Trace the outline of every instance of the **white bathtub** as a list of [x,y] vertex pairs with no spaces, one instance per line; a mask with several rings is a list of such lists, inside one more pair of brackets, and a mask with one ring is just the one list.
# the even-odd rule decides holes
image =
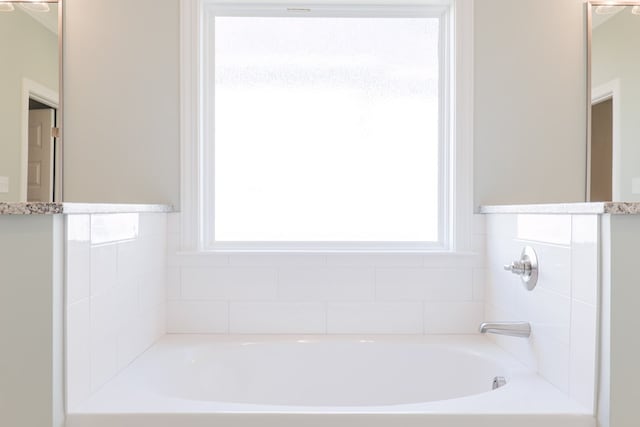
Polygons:
[[[594,418],[581,407],[482,336],[411,336],[395,337],[313,336],[221,336],[167,335],[81,406],[70,411],[67,420],[67,427],[237,427],[350,426],[534,427],[595,427]],[[492,379],[497,376],[505,377],[508,384],[492,392]]]

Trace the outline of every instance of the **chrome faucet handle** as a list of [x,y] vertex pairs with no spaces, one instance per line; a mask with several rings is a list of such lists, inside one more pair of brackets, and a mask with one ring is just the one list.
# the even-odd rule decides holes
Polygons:
[[510,264],[504,265],[504,269],[508,271],[511,271],[513,274],[522,275],[526,274],[526,272],[531,270],[531,263],[528,261],[515,261]]
[[512,272],[514,274],[519,275],[527,290],[533,290],[536,285],[538,277],[538,263],[537,256],[533,248],[527,245],[522,252],[520,260],[515,261],[510,264],[504,265],[504,270]]

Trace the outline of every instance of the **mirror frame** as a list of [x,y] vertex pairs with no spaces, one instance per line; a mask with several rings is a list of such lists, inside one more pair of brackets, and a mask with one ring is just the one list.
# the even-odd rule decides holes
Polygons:
[[[58,77],[57,122],[58,134],[56,138],[57,149],[54,155],[54,163],[59,172],[54,179],[54,203],[60,203],[64,200],[63,196],[64,188],[63,184],[64,176],[64,169],[63,165],[64,161],[63,125],[64,121],[64,109],[63,62],[63,47],[64,31],[63,18],[64,0],[37,0],[38,3],[58,4]],[[19,3],[31,3],[35,0],[7,0],[7,2],[16,4]],[[24,140],[21,147],[22,157],[23,164],[26,160],[27,156],[25,152]],[[21,165],[24,180],[25,165]],[[19,200],[19,202],[27,202],[26,197],[25,200]]]
[[585,201],[590,203],[591,184],[590,180],[591,174],[591,149],[592,137],[591,133],[592,121],[592,51],[593,21],[592,16],[595,7],[602,6],[636,6],[640,5],[640,0],[631,1],[629,0],[588,0],[586,3],[586,38],[587,42],[586,51],[586,81],[587,85],[586,90],[586,137],[587,135],[586,147],[587,151],[586,156],[585,196]]

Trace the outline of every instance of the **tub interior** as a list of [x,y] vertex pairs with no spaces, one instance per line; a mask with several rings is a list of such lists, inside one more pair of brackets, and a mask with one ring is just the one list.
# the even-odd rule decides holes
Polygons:
[[[213,425],[232,427],[356,426],[383,427],[437,425],[441,427],[476,427],[483,424],[498,427],[529,426],[562,427],[594,427],[594,417],[588,409],[581,406],[484,336],[298,336],[166,335],[80,405],[69,409],[66,427],[203,427]],[[494,376],[504,376],[508,380],[505,386],[492,390]]]
[[273,405],[326,406],[371,406],[404,404],[452,399],[491,391],[493,378],[497,376],[509,377],[512,370],[491,357],[456,346],[441,343],[409,342],[400,344],[378,339],[336,339],[332,341],[311,338],[283,340],[240,339],[236,342],[209,342],[196,344],[176,341],[166,343],[161,350],[156,352],[155,363],[147,364],[146,376],[152,387],[169,397],[203,401]]

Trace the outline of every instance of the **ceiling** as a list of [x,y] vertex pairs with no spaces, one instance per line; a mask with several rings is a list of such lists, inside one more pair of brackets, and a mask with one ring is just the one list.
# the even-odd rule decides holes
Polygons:
[[592,16],[592,28],[596,28],[604,23],[625,9],[625,6],[617,6],[612,9],[610,13],[604,14],[600,14],[596,12],[595,7]]
[[48,30],[57,35],[58,33],[58,5],[49,3],[49,12],[40,12],[34,11],[25,6],[21,4],[17,4],[21,11],[25,12],[40,24],[44,26]]

